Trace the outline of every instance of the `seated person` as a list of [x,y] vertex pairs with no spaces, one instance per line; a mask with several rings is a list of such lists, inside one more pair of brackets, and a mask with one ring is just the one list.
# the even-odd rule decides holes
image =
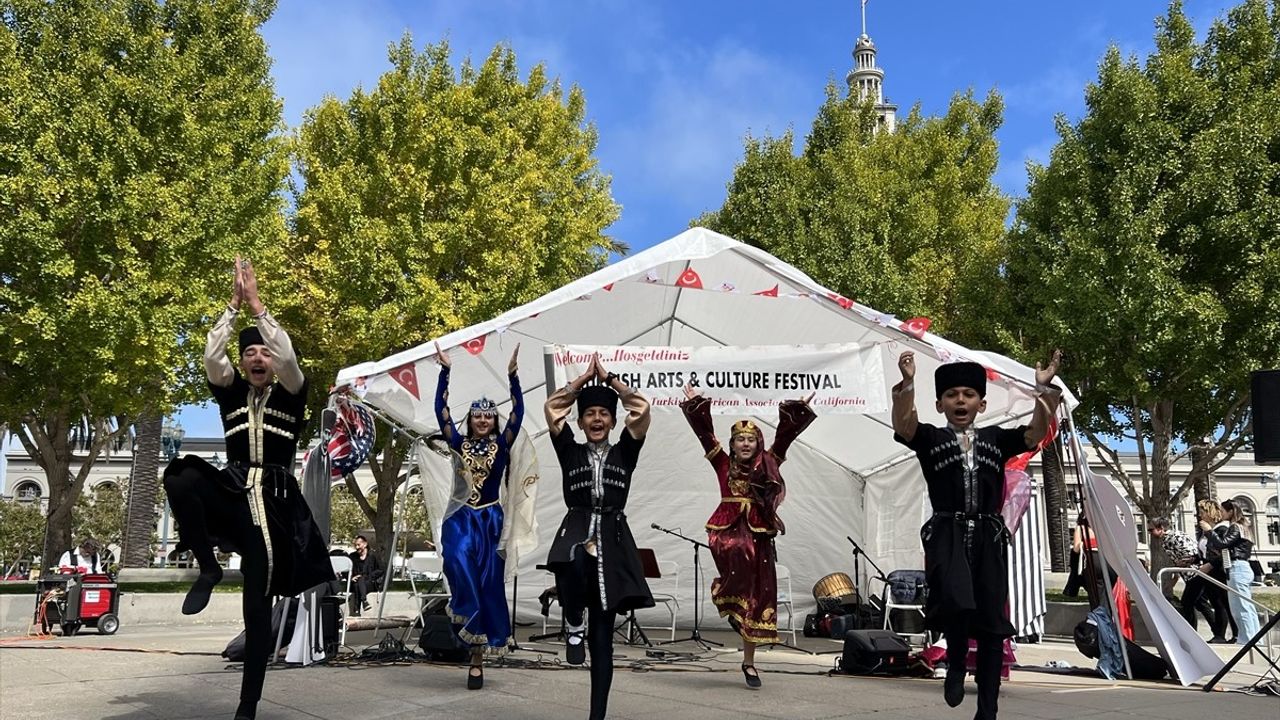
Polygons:
[[367,538],[359,534],[354,540],[355,550],[348,554],[352,562],[351,592],[348,599],[350,616],[360,616],[362,610],[371,609],[366,599],[370,592],[380,590],[383,579],[383,569],[376,555],[369,549]]
[[58,562],[58,569],[71,568],[74,572],[83,573],[99,573],[104,571],[99,556],[97,542],[90,538],[84,538],[76,551],[70,551],[63,553]]

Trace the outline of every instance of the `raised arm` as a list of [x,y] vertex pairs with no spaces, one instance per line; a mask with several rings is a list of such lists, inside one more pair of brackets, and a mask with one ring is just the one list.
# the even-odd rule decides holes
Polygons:
[[909,443],[914,437],[919,424],[914,398],[914,378],[916,367],[914,363],[914,353],[909,350],[901,354],[898,361],[898,365],[902,378],[892,389],[892,423],[895,433]]
[[439,427],[446,442],[456,450],[460,447],[461,438],[452,419],[448,404],[448,387],[451,370],[451,363],[448,357],[436,343],[436,359],[440,368],[434,404],[434,410]]
[[229,304],[207,335],[204,363],[208,380],[212,385],[225,388],[231,386],[235,373],[234,368],[228,356],[226,347],[231,335],[232,324],[239,310]]
[[576,397],[583,387],[595,374],[595,358],[592,363],[584,374],[572,381],[566,386],[555,391],[547,400],[544,406],[544,415],[549,432],[553,437],[558,436],[563,429],[574,404]]
[[513,352],[508,368],[508,373],[512,404],[512,409],[502,436],[506,447],[512,447],[519,432],[522,422],[524,410],[523,395],[518,376],[518,367],[517,363],[519,348],[518,343]]
[[624,409],[627,413],[623,420],[624,429],[636,440],[644,440],[651,421],[650,402],[639,393],[622,382],[619,376],[613,373],[607,373],[596,355],[594,359],[597,375],[617,393]]
[[286,332],[266,309],[260,298],[255,274],[251,261],[241,260],[239,264],[243,301],[247,304],[266,345],[272,356],[276,375],[282,387],[291,393],[299,393],[305,384],[305,378],[300,368],[291,340]]
[[272,356],[274,368],[280,384],[291,393],[297,393],[301,391],[305,382],[305,378],[299,364],[289,336],[272,315],[265,308],[259,313],[254,315],[255,321],[266,345]]
[[1036,449],[1045,437],[1060,404],[1062,395],[1061,390],[1052,384],[1057,372],[1061,358],[1061,350],[1055,350],[1048,365],[1043,368],[1037,362],[1036,375],[1037,403],[1032,420],[1024,434],[1027,449]]
[[712,460],[723,451],[721,444],[714,435],[714,428],[710,410],[711,403],[709,399],[693,390],[691,386],[686,385],[684,389],[686,400],[681,404],[681,408],[688,423],[701,444],[707,459]]
[[813,397],[812,393],[808,398],[784,401],[779,407],[779,423],[773,444],[770,449],[779,464],[785,461],[787,451],[791,445],[798,437],[815,419],[816,415],[809,404]]

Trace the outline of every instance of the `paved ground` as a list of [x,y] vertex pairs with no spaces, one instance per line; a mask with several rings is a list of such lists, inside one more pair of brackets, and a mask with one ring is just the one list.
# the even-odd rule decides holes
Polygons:
[[[0,719],[83,718],[231,718],[239,686],[239,667],[225,662],[217,654],[238,628],[228,625],[125,628],[112,638],[88,634],[71,638],[33,639],[11,635],[0,639]],[[755,718],[874,718],[881,720],[940,718],[965,720],[973,714],[972,697],[954,711],[942,704],[940,680],[827,676],[835,655],[807,655],[784,649],[758,653],[765,686],[760,692],[745,689],[738,666],[741,654],[730,652],[677,656],[675,662],[645,657],[643,650],[619,645],[609,717],[708,720]],[[527,645],[532,650],[510,654],[507,667],[489,665],[484,691],[467,692],[463,668],[424,663],[343,662],[306,668],[280,668],[269,671],[259,719],[318,718],[369,720],[380,718],[556,719],[586,717],[589,678],[585,669],[563,667],[549,645]],[[1002,692],[1002,719],[1133,718],[1144,720],[1275,720],[1280,717],[1280,699],[1183,688],[1174,683],[1114,683],[1096,678],[1016,670]],[[1019,648],[1019,663],[1039,667],[1051,660],[1091,666],[1070,644],[1049,643]],[[806,648],[837,651],[835,642],[806,640]],[[1224,686],[1239,687],[1252,679],[1233,673]],[[373,637],[348,636],[349,643],[363,648]],[[692,644],[683,643],[674,647],[687,653]],[[730,640],[724,633],[709,633],[712,638]]]

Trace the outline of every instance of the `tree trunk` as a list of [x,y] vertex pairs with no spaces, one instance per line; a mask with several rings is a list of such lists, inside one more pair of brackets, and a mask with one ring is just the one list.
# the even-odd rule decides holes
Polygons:
[[1200,443],[1190,448],[1190,456],[1192,463],[1192,472],[1196,474],[1194,482],[1194,499],[1197,504],[1202,500],[1216,500],[1216,479],[1213,474],[1207,471],[1208,464],[1205,459],[1208,448]]
[[151,539],[156,526],[156,500],[159,483],[159,462],[163,416],[152,412],[141,413],[136,422],[137,438],[130,475],[123,548],[123,567],[145,568],[150,566],[152,558]]
[[106,418],[94,419],[87,424],[91,431],[85,433],[85,457],[73,476],[71,469],[74,460],[68,413],[64,411],[40,419],[30,418],[23,421],[24,430],[16,434],[31,459],[39,464],[44,471],[49,489],[45,536],[42,543],[42,564],[45,569],[57,563],[63,553],[73,549],[72,530],[72,511],[82,491],[90,470],[100,451],[114,439],[117,433],[110,431],[110,420]]
[[1062,460],[1061,438],[1057,437],[1042,450],[1041,459],[1045,501],[1045,515],[1051,568],[1051,572],[1068,572],[1068,566],[1072,524],[1068,513],[1066,477]]
[[[376,505],[373,509],[372,517],[375,535],[373,550],[386,567],[390,569],[394,551],[393,540],[395,512],[395,504],[399,499],[397,489],[404,480],[401,476],[401,468],[404,462],[403,449],[399,444],[397,436],[393,435],[380,454],[381,461],[374,455],[369,456],[369,464],[377,486]],[[361,502],[362,506],[368,514],[369,508],[367,502]]]

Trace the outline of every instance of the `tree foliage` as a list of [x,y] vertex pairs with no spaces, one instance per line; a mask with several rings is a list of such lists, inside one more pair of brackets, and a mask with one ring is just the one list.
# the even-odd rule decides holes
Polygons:
[[[522,81],[512,49],[498,45],[478,67],[466,61],[454,69],[447,44],[429,45],[418,53],[408,35],[389,49],[390,68],[371,92],[358,89],[346,100],[329,98],[307,112],[296,137],[296,165],[300,180],[283,283],[298,291],[279,312],[289,325],[311,376],[321,383],[355,361],[382,357],[495,315],[600,267],[610,252],[624,250],[603,232],[619,215],[606,176],[597,168],[595,128],[585,122],[585,97],[576,86],[566,92],[536,64]],[[380,425],[378,446],[369,462],[377,481],[377,504],[361,503],[378,533],[376,552],[386,559],[396,487],[405,479],[406,441]]]
[[[124,538],[125,518],[125,499],[127,495],[127,478],[121,477],[110,483],[100,484],[88,492],[82,493],[73,510],[73,533],[77,543],[85,538],[92,538],[98,542],[104,557],[108,546],[121,546]],[[155,523],[153,519],[151,530],[154,534]]]
[[[1214,24],[1201,42],[1176,1],[1157,22],[1156,49],[1143,63],[1109,48],[1086,92],[1086,114],[1076,123],[1058,118],[1059,141],[1046,166],[1032,166],[1028,197],[1018,204],[1008,268],[1010,297],[1022,336],[1041,350],[1059,342],[1068,355],[1067,376],[1079,386],[1082,403],[1075,415],[1133,501],[1147,514],[1164,515],[1176,507],[1196,479],[1213,470],[1249,441],[1249,370],[1274,366],[1280,358],[1280,112],[1280,10],[1274,1],[1247,0]],[[1138,477],[1125,472],[1104,436],[1136,439],[1141,467]],[[1180,487],[1170,487],[1169,467],[1187,448],[1198,446],[1191,474]]]
[[40,553],[45,530],[45,519],[38,503],[25,503],[14,500],[0,500],[0,578],[19,562],[32,560],[34,556]]
[[[71,509],[99,452],[142,411],[159,412],[203,387],[197,339],[229,286],[222,271],[237,251],[252,255],[282,234],[279,191],[289,166],[265,45],[257,30],[274,6],[261,0],[5,0],[0,6],[0,338],[0,422],[8,422],[49,478],[49,553],[69,547]],[[96,429],[74,471],[68,434],[80,423]]]
[[875,308],[904,317],[927,316],[934,321],[933,329],[964,342],[990,344],[991,334],[965,310],[985,304],[984,296],[1002,261],[1004,228],[1009,202],[992,182],[998,159],[994,134],[1002,122],[1003,102],[994,91],[979,103],[970,92],[953,98],[945,116],[924,117],[917,106],[892,134],[878,130],[874,107],[853,95],[843,97],[830,85],[799,156],[791,131],[779,137],[747,138],[744,157],[735,170],[724,206],[694,222],[760,247],[794,265],[829,288]]

